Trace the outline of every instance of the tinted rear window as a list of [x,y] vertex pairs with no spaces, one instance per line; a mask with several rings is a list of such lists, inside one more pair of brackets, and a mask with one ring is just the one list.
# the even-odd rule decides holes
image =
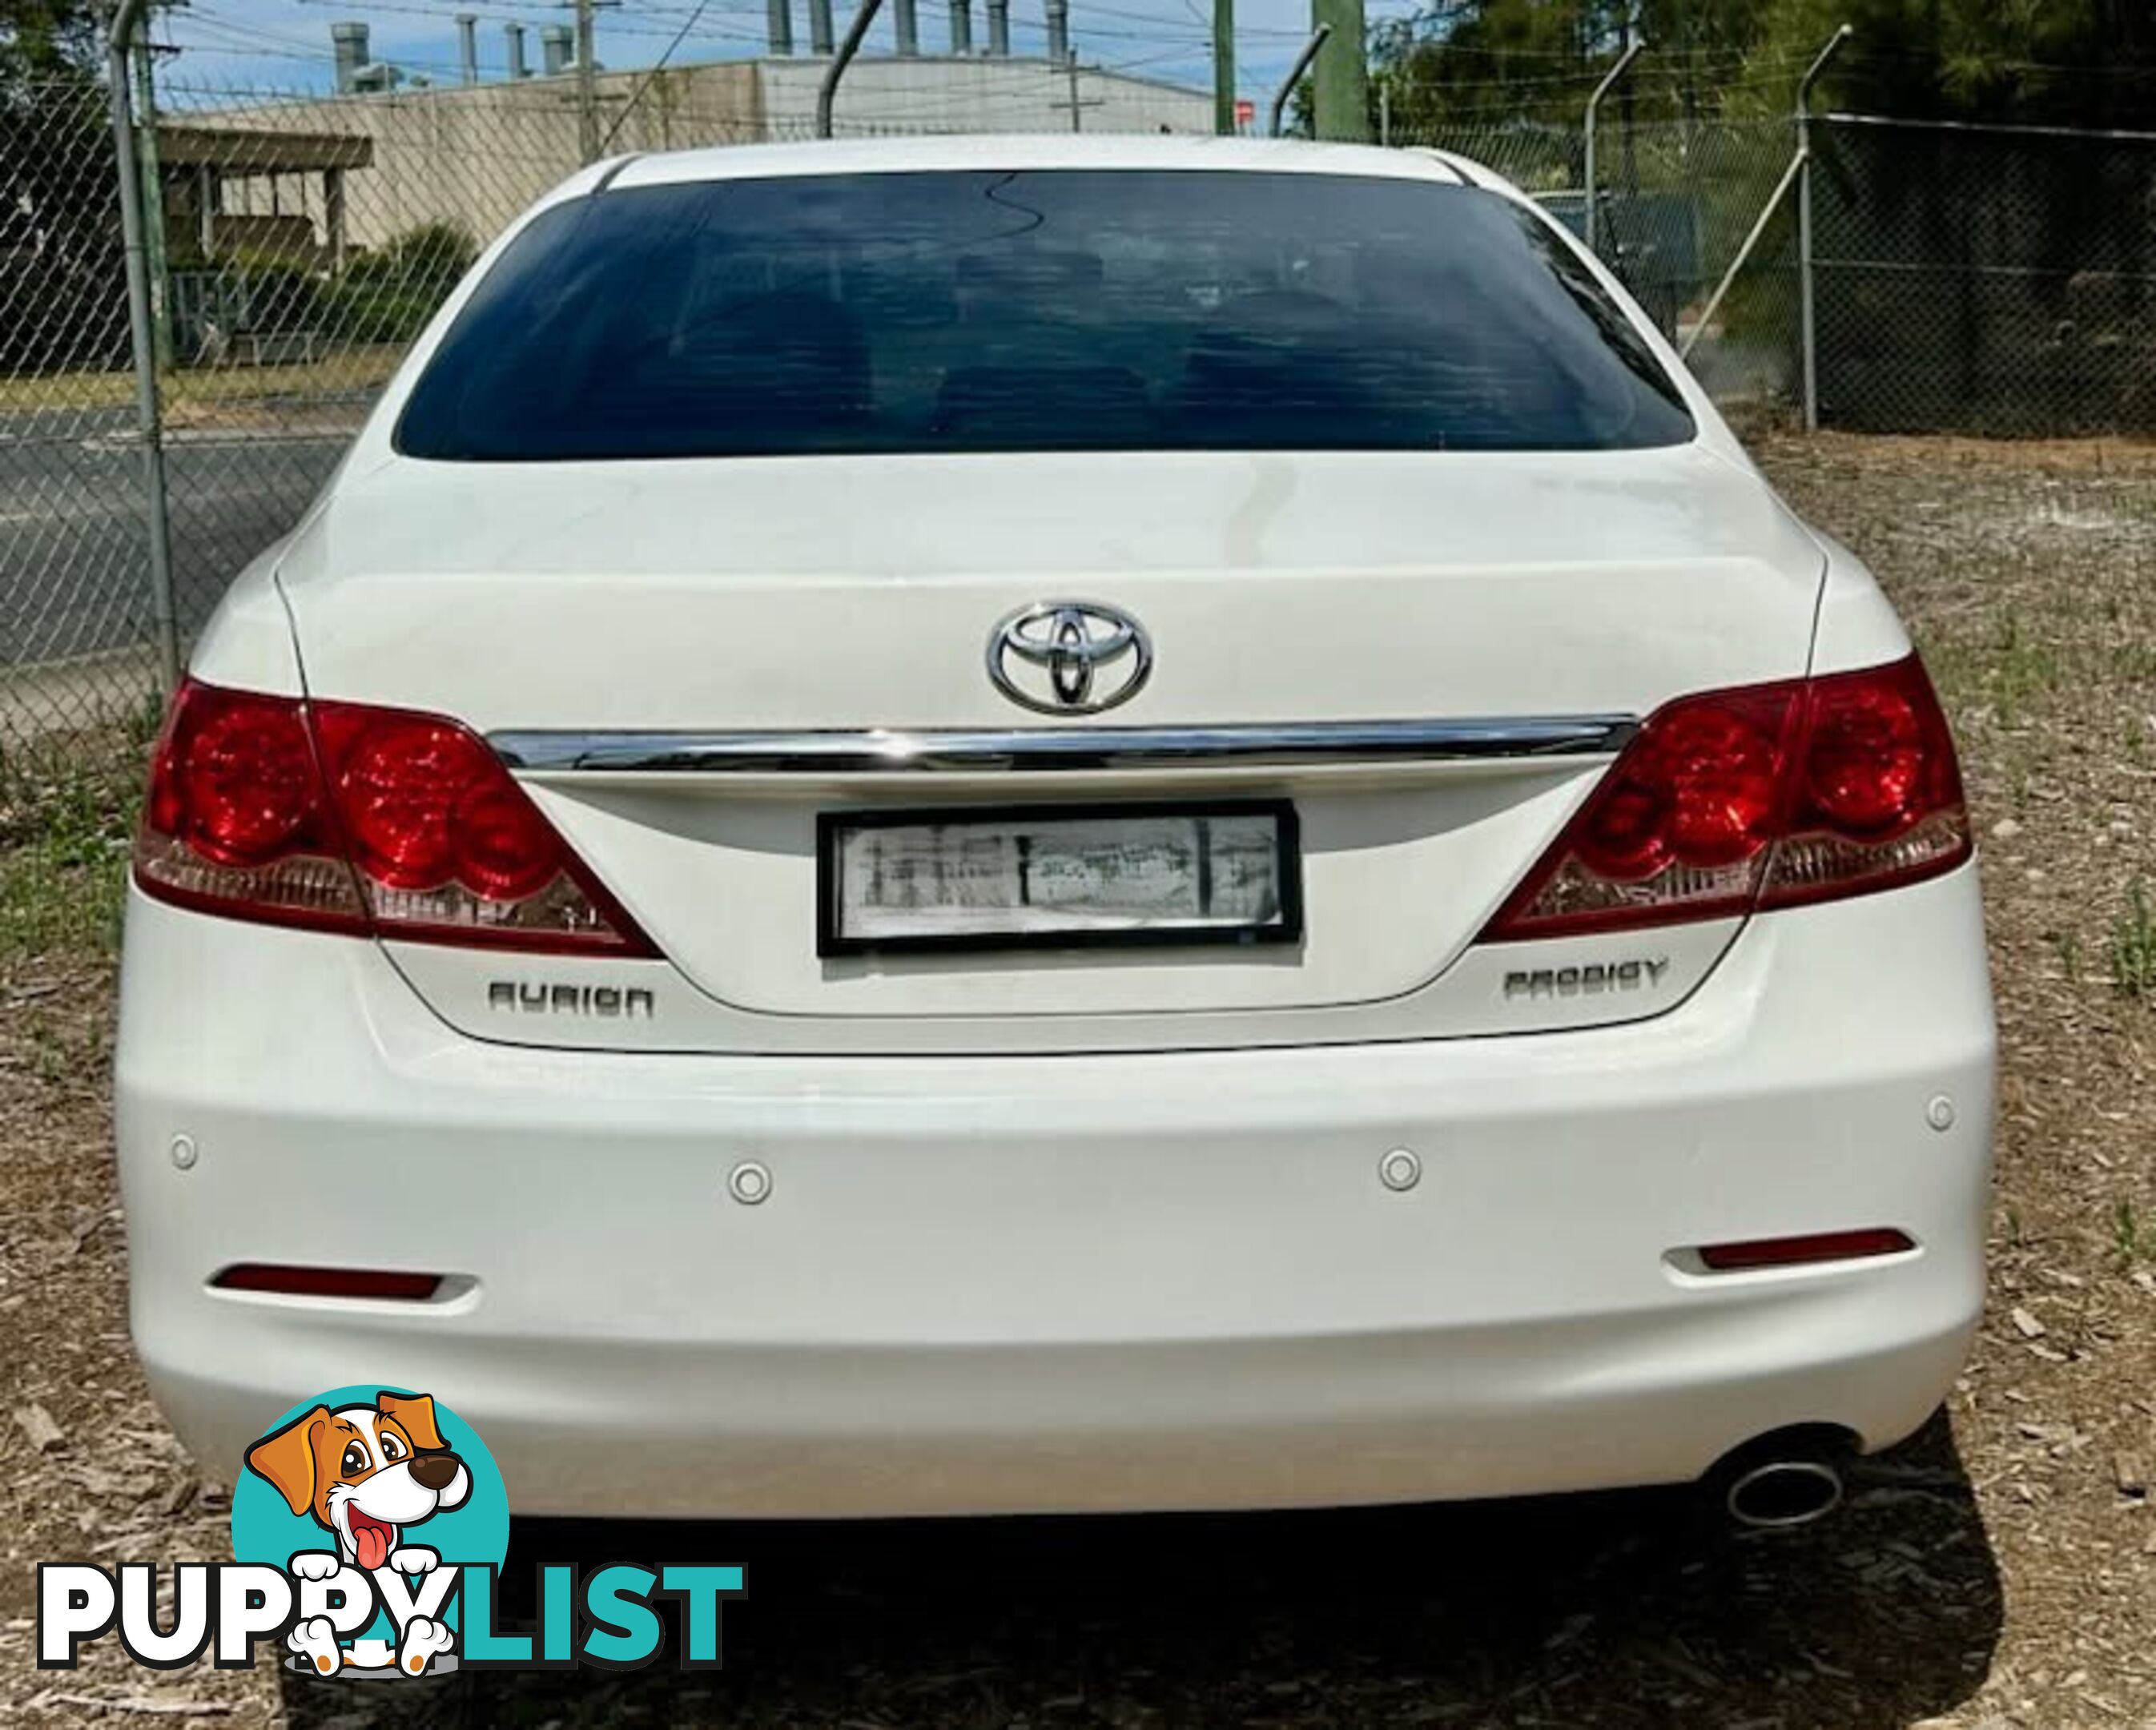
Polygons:
[[1147,449],[1582,449],[1672,444],[1691,437],[1693,424],[1666,373],[1563,242],[1532,215],[1481,189],[1412,181],[1289,173],[1055,171],[914,172],[724,181],[606,192],[554,207],[527,227],[480,285],[419,381],[398,429],[400,449],[426,459],[502,461],[838,453]]

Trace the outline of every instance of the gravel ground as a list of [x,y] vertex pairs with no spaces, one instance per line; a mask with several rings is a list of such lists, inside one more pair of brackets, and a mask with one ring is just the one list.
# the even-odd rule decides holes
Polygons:
[[31,1667],[31,1567],[38,1558],[220,1557],[226,1512],[149,1404],[126,1347],[122,1242],[105,1125],[112,923],[125,804],[90,777],[0,803],[0,1719],[10,1723],[301,1723],[650,1722],[846,1727],[1277,1725],[1862,1727],[2156,1727],[2156,449],[2107,444],[2009,445],[1827,437],[1762,439],[1763,461],[1800,508],[1870,557],[1912,623],[1957,721],[1980,828],[2005,1053],[1990,1317],[1946,1415],[1909,1446],[1862,1466],[1847,1517],[1791,1538],[1727,1538],[1676,1495],[1324,1515],[590,1533],[554,1527],[521,1545],[742,1560],[753,1589],[728,1614],[723,1673],[398,1686],[393,1699],[205,1668],[156,1676],[98,1649],[79,1674]]

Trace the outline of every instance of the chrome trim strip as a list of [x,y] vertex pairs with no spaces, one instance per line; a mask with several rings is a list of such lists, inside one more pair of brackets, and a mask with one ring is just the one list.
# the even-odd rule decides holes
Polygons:
[[1236,767],[1299,767],[1317,765],[1613,755],[1636,733],[1640,721],[1630,716],[1593,716],[1156,727],[1081,727],[918,731],[652,732],[506,731],[489,735],[489,742],[510,768],[535,773],[675,773],[829,776]]

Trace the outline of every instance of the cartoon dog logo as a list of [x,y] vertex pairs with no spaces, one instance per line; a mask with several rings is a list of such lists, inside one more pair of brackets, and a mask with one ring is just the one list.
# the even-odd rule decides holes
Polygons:
[[[402,1575],[426,1574],[440,1564],[437,1550],[404,1541],[407,1532],[439,1512],[456,1508],[471,1494],[471,1477],[463,1461],[445,1445],[437,1426],[434,1401],[429,1394],[401,1395],[383,1390],[372,1405],[317,1406],[254,1444],[246,1454],[247,1466],[276,1488],[294,1515],[308,1515],[335,1537],[336,1550],[298,1553],[291,1558],[291,1573],[304,1579],[328,1580],[344,1565],[372,1573],[386,1567]],[[326,1618],[316,1617],[295,1626],[287,1641],[292,1650],[326,1674],[344,1666],[384,1669],[391,1660],[386,1640],[361,1640],[341,1650]],[[454,1644],[453,1630],[429,1617],[418,1615],[406,1626],[395,1654],[396,1668],[416,1675]]]

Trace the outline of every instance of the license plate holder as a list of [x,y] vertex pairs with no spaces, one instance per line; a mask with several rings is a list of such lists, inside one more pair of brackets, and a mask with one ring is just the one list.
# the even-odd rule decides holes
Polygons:
[[1299,942],[1303,927],[1299,826],[1292,802],[1278,799],[1139,804],[1052,804],[819,813],[818,819],[818,955],[826,957],[887,952],[1022,950]]

